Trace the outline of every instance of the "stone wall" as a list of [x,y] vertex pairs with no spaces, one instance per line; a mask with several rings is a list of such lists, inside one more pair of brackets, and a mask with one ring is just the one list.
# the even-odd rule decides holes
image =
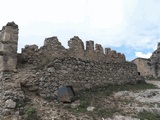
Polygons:
[[111,48],[105,48],[105,54],[103,48],[100,44],[96,44],[94,48],[94,41],[86,41],[86,49],[84,48],[84,44],[80,38],[76,36],[72,38],[68,41],[68,43],[69,49],[64,48],[58,40],[58,38],[56,37],[46,38],[44,42],[44,46],[43,46],[39,48],[38,47],[37,45],[30,45],[24,46],[26,47],[22,49],[22,53],[21,58],[28,63],[37,65],[41,64],[45,64],[51,61],[55,58],[60,57],[69,57],[80,58],[84,60],[90,60],[99,61],[112,62],[110,61],[119,62],[123,62],[125,61],[125,57],[124,54],[118,53],[116,51],[109,49]]
[[138,73],[136,65],[127,61],[126,63],[124,54],[118,53],[115,51],[108,48],[105,49],[105,54],[101,45],[99,44],[94,45],[94,41],[87,41],[85,50],[84,45],[80,38],[76,36],[68,41],[69,49],[64,48],[58,40],[57,37],[46,38],[42,47],[38,48],[38,45],[26,45],[24,49],[22,49],[22,53],[17,55],[18,29],[18,25],[12,22],[4,26],[0,32],[0,119],[7,120],[15,119],[16,120],[21,120],[21,110],[23,115],[25,95],[26,90],[31,91],[43,97],[51,97],[55,95],[57,90],[60,86],[67,85],[71,85],[76,90],[88,88],[109,84],[120,84],[122,85],[128,83],[134,84],[143,79]]
[[74,89],[77,90],[94,87],[95,86],[101,86],[109,84],[118,84],[122,85],[128,83],[134,84],[138,82],[138,80],[144,79],[140,76],[138,74],[137,68],[135,64],[128,62],[119,63],[117,62],[110,63],[104,62],[99,62],[84,60],[77,58],[72,58],[68,57],[70,58],[57,58],[55,59],[51,62],[43,69],[36,71],[31,72],[34,74],[33,78],[30,77],[24,81],[23,82],[23,86],[29,90],[32,91],[38,91],[41,96],[45,97],[54,96],[56,91],[60,86],[69,85],[73,86]]
[[151,65],[151,69],[153,72],[153,76],[156,77],[160,77],[160,43],[158,43],[157,48],[152,54],[150,58],[151,63],[150,61]]
[[138,58],[137,58],[133,60],[133,64],[134,62],[137,66],[138,71],[140,75],[144,76],[148,76],[149,78],[149,76],[153,76],[153,72],[151,67],[151,63],[150,59]]
[[138,58],[132,61],[137,65],[138,70],[141,74],[142,75],[146,77],[153,76],[151,77],[159,78],[160,76],[160,43],[158,43],[157,48],[152,54],[150,58],[149,59],[139,58]]

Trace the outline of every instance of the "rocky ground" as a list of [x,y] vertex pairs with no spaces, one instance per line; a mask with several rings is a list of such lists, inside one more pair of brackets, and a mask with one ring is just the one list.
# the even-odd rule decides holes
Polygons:
[[[108,91],[108,92],[103,92],[107,90],[106,89],[102,90],[104,89],[96,88],[101,92],[93,91],[92,90],[93,93],[90,91],[81,91],[81,93],[76,93],[80,96],[77,100],[72,103],[60,103],[55,100],[51,98],[45,98],[45,99],[31,93],[27,93],[28,101],[27,106],[29,110],[35,112],[36,110],[36,115],[41,117],[35,117],[35,120],[143,120],[143,116],[139,116],[139,113],[147,112],[151,115],[149,119],[147,120],[158,120],[160,119],[159,114],[160,116],[160,81],[147,81],[148,83],[155,84],[158,88],[151,89],[131,90],[133,91],[127,90],[120,90],[112,92]],[[34,120],[32,115],[32,119],[28,119],[30,120]],[[156,117],[151,114],[157,115]],[[27,114],[30,115],[32,114]]]

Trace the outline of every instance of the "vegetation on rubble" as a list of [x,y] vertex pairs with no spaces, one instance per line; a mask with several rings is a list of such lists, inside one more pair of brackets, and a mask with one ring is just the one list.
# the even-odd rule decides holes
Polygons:
[[[143,84],[129,85],[131,84],[125,85],[110,85],[98,87],[96,87],[89,89],[82,90],[77,93],[78,97],[79,101],[80,99],[80,104],[78,107],[74,108],[72,108],[70,104],[66,106],[65,107],[65,108],[74,113],[86,113],[89,115],[97,117],[110,117],[114,114],[119,113],[126,114],[118,107],[118,103],[121,102],[125,103],[129,101],[124,99],[124,101],[114,99],[112,95],[113,95],[113,93],[120,91],[134,91],[150,89],[154,89],[158,88],[154,85],[146,83],[147,84]],[[91,106],[95,107],[96,108],[92,111],[93,112],[87,111],[87,107],[88,107]]]

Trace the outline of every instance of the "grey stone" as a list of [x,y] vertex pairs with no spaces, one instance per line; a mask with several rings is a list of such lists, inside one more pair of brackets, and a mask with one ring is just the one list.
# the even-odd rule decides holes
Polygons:
[[16,102],[15,102],[11,99],[9,99],[5,101],[5,107],[7,108],[14,109],[16,106]]
[[87,111],[92,111],[90,112],[94,111],[95,107],[92,106],[88,106],[90,107],[87,107]]
[[71,108],[78,108],[76,107],[80,106],[80,100],[77,100],[72,103],[71,104]]

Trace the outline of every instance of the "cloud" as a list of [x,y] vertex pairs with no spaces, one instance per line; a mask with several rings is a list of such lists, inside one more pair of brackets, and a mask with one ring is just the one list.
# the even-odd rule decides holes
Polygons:
[[145,54],[141,52],[135,52],[135,56],[137,57],[146,58],[150,58],[152,54],[153,53],[149,53]]
[[24,1],[20,0],[16,0],[12,1],[8,0],[3,0],[5,1],[1,1],[2,6],[0,8],[0,12],[1,16],[0,25],[4,25],[10,21],[14,21],[18,24],[20,29],[19,36],[19,49],[25,45],[23,44],[32,44],[34,43],[42,45],[45,37],[58,36],[59,40],[66,46],[69,39],[75,35],[80,37],[84,42],[87,40],[93,40],[97,43],[102,44],[103,47],[125,47],[126,55],[128,51],[135,53],[135,51],[139,51],[143,52],[146,50],[151,50],[150,51],[155,49],[157,44],[160,40],[160,21],[160,1],[158,0],[98,0],[66,0],[68,1],[60,0],[31,0]]

